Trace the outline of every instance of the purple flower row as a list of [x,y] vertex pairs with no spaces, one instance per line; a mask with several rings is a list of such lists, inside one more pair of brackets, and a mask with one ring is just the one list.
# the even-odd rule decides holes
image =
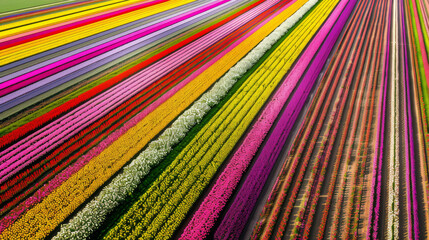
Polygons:
[[[372,182],[370,204],[369,221],[367,235],[367,239],[378,238],[378,231],[380,208],[380,202],[382,170],[382,166],[384,143],[385,118],[386,106],[387,86],[387,82],[389,75],[389,64],[390,50],[391,12],[390,14],[388,26],[386,53],[384,60],[386,64],[385,66],[384,79],[381,86],[382,91],[380,95],[378,106],[379,108],[378,113],[379,113],[377,125],[375,152],[373,162],[373,177]],[[371,230],[373,231],[371,237]]]
[[[412,122],[411,109],[409,70],[408,63],[408,57],[406,43],[407,41],[406,36],[405,27],[402,27],[403,30],[401,35],[400,42],[402,42],[401,46],[404,52],[403,56],[404,58],[403,63],[403,67],[404,71],[402,73],[404,93],[405,94],[404,101],[405,129],[406,157],[406,179],[407,193],[408,225],[408,229],[410,236],[414,236],[414,239],[419,239],[419,231],[418,208],[416,187],[415,164],[416,164]],[[401,16],[401,22],[403,26],[405,26],[404,13],[404,3],[400,0]]]

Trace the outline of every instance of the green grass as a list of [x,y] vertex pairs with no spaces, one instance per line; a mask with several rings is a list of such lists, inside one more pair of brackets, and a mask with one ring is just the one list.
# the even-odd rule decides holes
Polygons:
[[[28,10],[26,11],[36,10],[34,9],[27,9],[29,8],[35,8],[39,9],[44,7],[42,6],[49,7],[60,4],[65,3],[67,3],[81,1],[79,0],[1,0],[0,3],[0,14],[3,15],[8,15],[8,12],[12,12],[10,14],[18,13],[14,11],[17,11],[26,9]],[[53,4],[55,5],[44,6],[48,4]]]

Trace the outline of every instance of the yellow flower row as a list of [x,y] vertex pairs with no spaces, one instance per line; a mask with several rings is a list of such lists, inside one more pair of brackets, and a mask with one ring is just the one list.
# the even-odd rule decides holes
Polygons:
[[121,0],[112,0],[108,1],[104,1],[100,3],[93,4],[64,11],[56,12],[32,18],[27,18],[23,20],[3,24],[0,28],[0,38],[3,38],[11,36],[52,25],[92,15],[111,10],[116,8],[120,8],[137,2],[141,0],[134,0],[125,2]]
[[8,48],[0,51],[0,65],[7,64],[35,54],[43,52],[68,43],[82,39],[89,36],[123,25],[170,9],[195,1],[196,0],[182,0],[180,1],[170,1],[159,4],[121,15],[100,21],[76,28],[63,32],[29,42]]
[[279,15],[233,49],[155,110],[111,145],[65,182],[39,204],[32,208],[21,218],[0,235],[0,239],[40,239],[46,236],[102,185],[106,181],[136,154],[165,127],[193,102],[236,63],[278,26],[290,16],[285,13]]
[[139,200],[122,219],[120,223],[107,235],[105,239],[134,239],[138,238],[149,239],[168,239],[174,232],[189,210],[216,172],[218,168],[227,157],[270,95],[325,19],[321,13],[333,8],[337,1],[329,1],[325,0],[296,28],[257,70],[219,111],[200,131]]

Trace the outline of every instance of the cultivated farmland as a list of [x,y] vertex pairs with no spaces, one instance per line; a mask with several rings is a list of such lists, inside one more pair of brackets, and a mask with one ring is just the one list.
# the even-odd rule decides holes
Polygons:
[[424,0],[122,0],[50,1],[20,3],[7,0],[0,20],[0,239],[365,239],[429,239],[429,192],[428,177],[429,131],[429,2]]

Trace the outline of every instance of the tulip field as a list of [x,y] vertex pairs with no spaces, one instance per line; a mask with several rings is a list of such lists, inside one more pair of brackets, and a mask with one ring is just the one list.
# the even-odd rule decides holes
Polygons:
[[428,239],[429,234],[429,0],[81,0],[57,0],[23,1],[2,0],[0,4],[0,239],[310,239]]

